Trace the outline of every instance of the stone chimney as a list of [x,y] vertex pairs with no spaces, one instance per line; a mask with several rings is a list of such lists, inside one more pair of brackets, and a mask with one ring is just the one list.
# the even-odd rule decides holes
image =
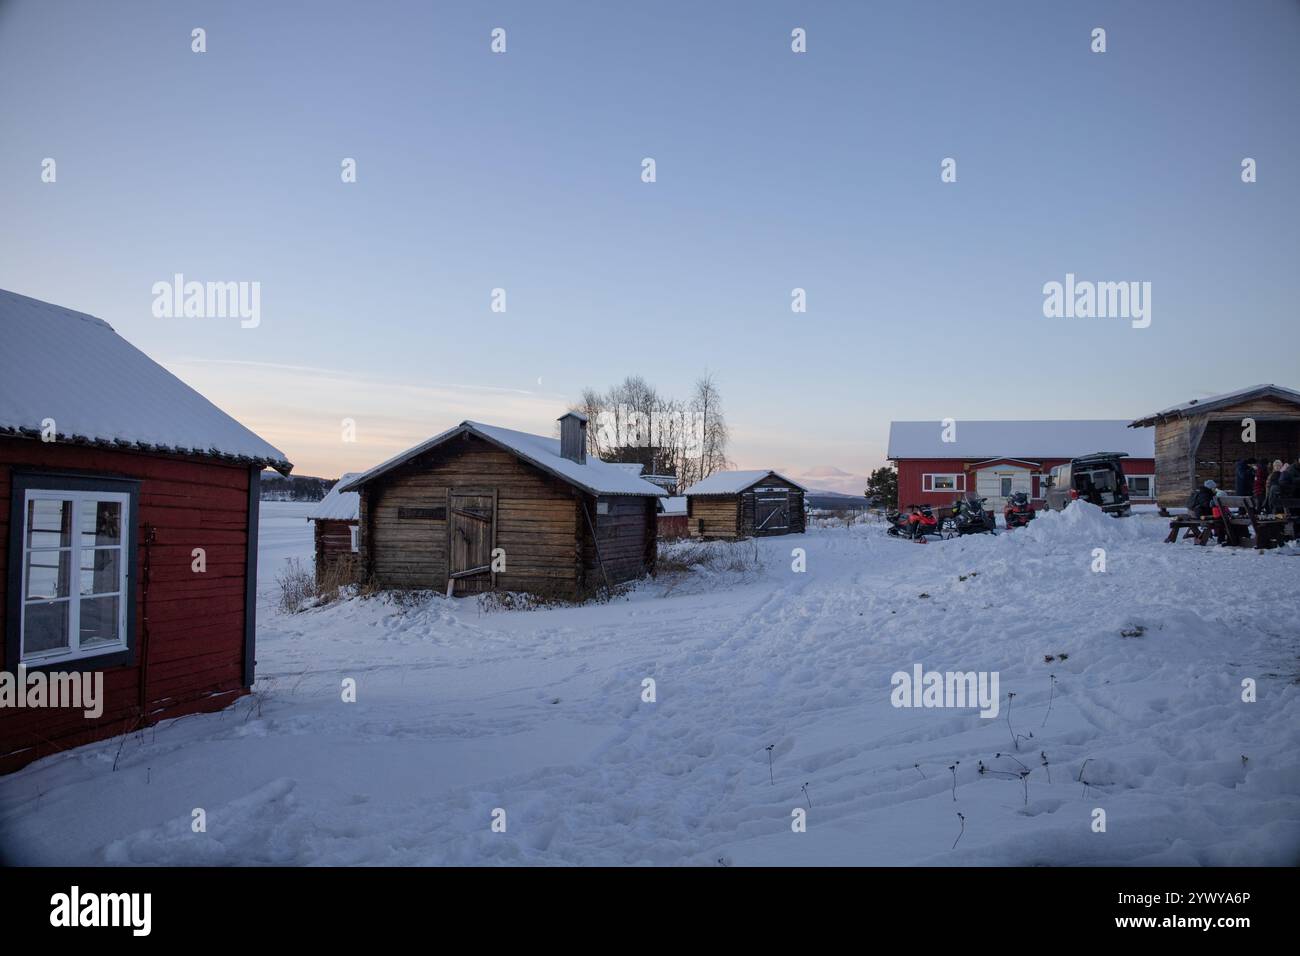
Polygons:
[[588,421],[586,416],[576,412],[569,412],[559,418],[560,426],[560,445],[562,457],[580,464],[585,464],[586,460],[587,430]]

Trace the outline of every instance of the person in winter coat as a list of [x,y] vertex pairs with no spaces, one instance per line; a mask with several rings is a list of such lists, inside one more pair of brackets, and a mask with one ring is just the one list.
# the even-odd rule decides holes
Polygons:
[[1293,499],[1300,498],[1300,460],[1289,464],[1280,474],[1277,487],[1279,502],[1277,511],[1282,512],[1281,499]]
[[1283,469],[1283,462],[1279,459],[1272,462],[1272,468],[1266,479],[1265,493],[1263,509],[1266,513],[1275,514],[1280,510],[1278,504],[1279,494],[1279,483]]
[[1217,483],[1211,479],[1205,481],[1204,485],[1194,490],[1188,501],[1187,510],[1189,515],[1195,517],[1207,517],[1211,516],[1217,493]]
[[1237,461],[1235,468],[1234,494],[1238,496],[1250,496],[1253,492],[1255,458],[1247,458]]
[[1264,506],[1266,478],[1269,466],[1267,460],[1260,460],[1255,464],[1252,492],[1255,507],[1258,511]]

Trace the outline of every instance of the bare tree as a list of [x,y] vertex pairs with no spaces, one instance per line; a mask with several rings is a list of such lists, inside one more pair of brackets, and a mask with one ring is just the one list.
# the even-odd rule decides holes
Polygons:
[[728,430],[723,413],[720,391],[712,374],[707,371],[696,383],[691,407],[698,419],[699,445],[699,463],[697,480],[701,480],[716,472],[725,470],[729,463],[726,457]]
[[606,460],[640,461],[650,471],[677,475],[679,487],[685,487],[729,466],[726,456],[728,432],[722,410],[721,395],[714,377],[707,373],[697,381],[692,399],[686,402],[663,396],[641,376],[629,376],[603,393],[591,388],[584,389],[580,400],[573,408],[588,417],[588,453]]
[[606,450],[603,446],[601,429],[599,425],[605,414],[607,400],[603,394],[589,387],[584,389],[580,401],[570,409],[585,415],[588,421],[587,435],[588,455],[600,458]]

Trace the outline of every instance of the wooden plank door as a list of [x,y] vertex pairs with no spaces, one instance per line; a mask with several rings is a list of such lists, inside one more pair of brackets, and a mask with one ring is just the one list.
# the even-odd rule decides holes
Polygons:
[[449,594],[472,594],[492,590],[496,577],[491,573],[492,552],[495,546],[496,491],[463,491],[449,490],[447,511]]
[[758,489],[755,495],[755,534],[772,534],[783,533],[789,529],[789,494],[783,489]]

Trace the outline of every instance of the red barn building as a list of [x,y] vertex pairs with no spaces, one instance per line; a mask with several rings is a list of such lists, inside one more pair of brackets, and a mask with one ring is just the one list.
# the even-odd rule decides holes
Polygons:
[[[268,465],[287,474],[291,467],[283,455],[145,355],[96,318],[0,289],[0,540],[0,637],[5,653],[0,680],[0,772],[11,771],[39,757],[192,712],[220,709],[246,692],[253,682],[258,502],[261,470]],[[96,680],[103,680],[97,715],[78,707],[31,706],[30,687]]]
[[1097,420],[1061,421],[954,421],[947,428],[942,421],[892,421],[887,455],[898,467],[899,504],[947,505],[963,494],[987,498],[986,508],[1000,512],[1008,496],[1025,491],[1036,509],[1044,504],[1044,478],[1052,467],[1093,452],[1120,452],[1128,455],[1123,464],[1133,504],[1155,503],[1154,442],[1150,434],[1129,429],[1127,421]]
[[341,486],[357,477],[360,473],[344,473],[307,518],[314,524],[315,574],[317,584],[322,586],[329,582],[348,583],[354,580],[356,574],[357,554],[359,550],[359,494],[355,492],[341,492]]

